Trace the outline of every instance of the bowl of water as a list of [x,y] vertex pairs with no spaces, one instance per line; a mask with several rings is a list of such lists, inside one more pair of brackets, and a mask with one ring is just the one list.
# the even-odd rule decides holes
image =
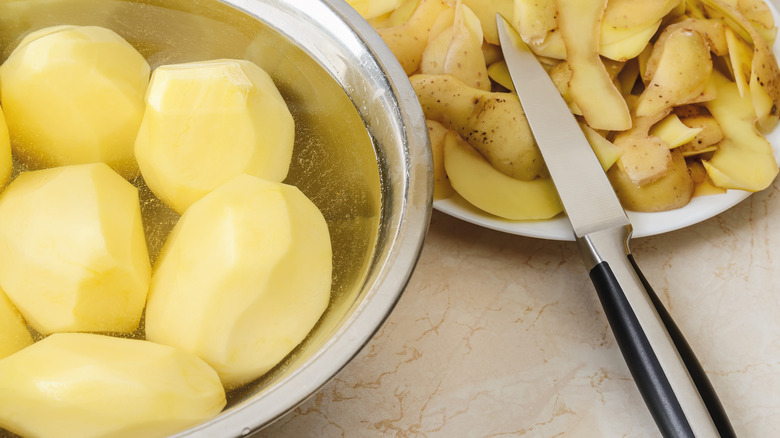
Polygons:
[[[305,340],[274,368],[260,378],[227,393],[227,405],[216,418],[181,432],[180,436],[246,436],[288,412],[319,389],[356,355],[383,323],[404,290],[420,254],[430,218],[432,202],[432,162],[424,116],[404,72],[386,46],[366,22],[344,2],[331,0],[13,0],[0,3],[0,55],[4,61],[22,37],[36,30],[61,24],[103,26],[119,34],[145,57],[152,69],[160,65],[227,58],[252,60],[272,77],[295,121],[295,143],[290,171],[284,182],[298,187],[320,210],[328,223],[333,252],[333,281],[329,306]],[[139,188],[147,245],[153,262],[179,216],[156,199],[140,178],[132,181]],[[1,429],[0,436],[15,436]],[[144,337],[141,329],[134,336]]]

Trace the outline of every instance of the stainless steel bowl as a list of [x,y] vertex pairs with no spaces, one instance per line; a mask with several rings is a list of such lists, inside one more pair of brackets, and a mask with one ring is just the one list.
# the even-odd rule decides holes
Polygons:
[[[138,48],[152,65],[217,58],[245,58],[260,64],[274,79],[296,118],[296,145],[294,161],[287,181],[300,187],[323,211],[332,233],[334,252],[334,287],[331,305],[308,338],[288,358],[263,378],[228,394],[228,406],[219,417],[185,432],[179,436],[246,436],[294,408],[329,380],[364,346],[389,314],[408,281],[421,250],[430,217],[432,193],[432,163],[424,116],[403,70],[372,28],[342,0],[7,0],[0,3],[0,53],[5,59],[21,36],[30,31],[56,24],[100,25],[113,29]],[[149,197],[142,182],[137,182],[146,200],[143,206],[150,250],[154,256],[177,216]]]

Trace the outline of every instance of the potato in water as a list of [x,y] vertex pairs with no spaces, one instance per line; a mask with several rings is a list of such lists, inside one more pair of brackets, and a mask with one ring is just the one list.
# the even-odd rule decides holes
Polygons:
[[5,293],[0,288],[0,359],[5,357],[33,343],[32,337],[23,318],[13,304],[7,297]]
[[178,349],[141,340],[118,338],[104,335],[80,333],[59,333],[50,336],[0,361],[0,427],[25,437],[50,438],[150,438],[167,436],[210,419],[222,410],[226,402],[224,390],[214,370],[195,355]]
[[138,327],[146,299],[151,270],[142,223],[137,189],[103,163],[66,166],[22,173],[8,187],[0,198],[0,284],[30,325],[41,334],[68,331],[132,332]]
[[4,114],[3,113],[2,108],[0,108],[0,191],[6,186],[10,179],[13,170],[12,153],[10,142],[10,139]]
[[2,100],[12,144],[17,158],[31,168],[37,169],[62,165],[104,162],[128,180],[138,175],[138,168],[133,153],[133,144],[144,110],[144,96],[148,84],[150,67],[138,51],[113,31],[101,27],[62,25],[35,31],[24,38],[0,68]]
[[[270,75],[248,60],[219,59],[157,67],[150,83],[148,62],[113,30],[91,26],[62,25],[35,31],[23,39],[0,69],[3,108],[0,112],[0,202],[0,432],[9,431],[27,437],[163,437],[202,423],[219,414],[226,405],[226,392],[265,374],[303,341],[330,303],[333,257],[328,226],[320,210],[298,188],[283,184],[291,164],[295,131],[294,120]],[[145,184],[163,202],[182,215],[158,258],[153,276],[136,186]]]
[[146,312],[145,327],[148,340],[181,348],[199,355],[216,370],[226,388],[232,388],[257,378],[272,368],[300,343],[319,319],[330,301],[332,254],[329,232],[324,218],[316,206],[295,187],[242,174],[197,201],[186,211],[171,233],[156,263]]
[[212,61],[160,66],[154,71],[146,98],[147,106],[135,145],[135,153],[146,184],[163,202],[181,214],[190,205],[215,188],[242,173],[280,182],[286,177],[292,156],[294,137],[294,121],[282,97],[268,74],[254,63],[243,60],[216,60]]

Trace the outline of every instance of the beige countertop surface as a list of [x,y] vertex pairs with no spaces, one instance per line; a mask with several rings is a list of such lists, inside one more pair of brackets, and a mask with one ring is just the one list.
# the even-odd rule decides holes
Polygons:
[[[311,398],[260,433],[265,437],[655,437],[659,434],[624,363],[574,243],[541,240],[493,232],[434,211],[424,250],[406,291],[384,325],[353,361]],[[668,234],[632,240],[631,247],[640,266],[697,353],[740,437],[771,437],[780,431],[780,234],[780,181],[715,218]]]

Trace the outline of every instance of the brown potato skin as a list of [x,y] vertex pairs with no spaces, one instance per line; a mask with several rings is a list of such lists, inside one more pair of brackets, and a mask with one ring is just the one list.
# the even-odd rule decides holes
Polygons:
[[681,146],[683,152],[695,152],[718,143],[725,137],[717,121],[711,115],[700,115],[698,116],[687,117],[681,119],[682,123],[689,127],[703,129],[688,143]]
[[607,174],[617,195],[625,209],[640,212],[655,212],[675,209],[685,206],[691,199],[694,189],[694,183],[691,177],[685,160],[681,152],[677,150],[671,150],[672,157],[667,173],[661,178],[651,183],[640,186],[635,185],[626,174],[619,161],[611,167]]
[[455,131],[490,162],[494,168],[512,178],[529,181],[545,177],[549,175],[516,93],[490,92],[471,87],[451,75],[438,75],[416,74],[409,77],[410,82],[417,95],[423,111],[427,119],[436,121]]

